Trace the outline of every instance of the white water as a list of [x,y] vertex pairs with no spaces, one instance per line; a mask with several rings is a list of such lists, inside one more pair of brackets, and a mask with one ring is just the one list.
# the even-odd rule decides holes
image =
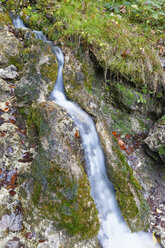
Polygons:
[[[98,237],[103,248],[160,248],[158,243],[154,243],[152,238],[152,234],[143,232],[131,233],[130,229],[127,226],[122,217],[115,198],[115,194],[114,189],[112,184],[107,177],[106,173],[104,157],[103,151],[102,151],[99,140],[93,121],[86,112],[82,110],[75,104],[67,100],[64,91],[62,72],[64,63],[64,57],[61,50],[57,47],[51,44],[52,51],[56,56],[58,63],[58,74],[56,82],[53,90],[50,97],[57,104],[65,108],[71,116],[79,128],[83,143],[84,150],[86,155],[87,173],[91,188],[91,195],[94,200],[99,213],[101,225]],[[22,22],[18,16],[16,19],[17,27],[21,27],[22,27]],[[43,34],[36,37],[50,43]],[[15,26],[15,19],[12,20]],[[36,34],[36,30],[32,32]],[[20,26],[19,25],[19,19],[20,21]]]

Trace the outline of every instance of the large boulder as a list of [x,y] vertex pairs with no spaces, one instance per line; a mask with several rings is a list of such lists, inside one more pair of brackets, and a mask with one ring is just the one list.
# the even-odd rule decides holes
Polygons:
[[[147,137],[144,141],[148,146],[150,150],[157,153],[165,164],[165,115],[158,120],[150,131],[148,136]],[[152,153],[151,154],[152,156]],[[155,159],[155,156],[154,157]]]
[[32,203],[38,208],[40,216],[53,220],[55,225],[66,230],[72,236],[77,236],[77,239],[85,239],[94,237],[98,234],[99,226],[97,211],[94,202],[90,195],[90,189],[88,180],[83,168],[85,164],[83,149],[80,138],[75,135],[78,129],[65,110],[57,105],[53,102],[42,102],[32,109],[28,122],[29,125],[35,125],[39,134],[39,138],[38,153],[33,163],[32,170],[33,182]]

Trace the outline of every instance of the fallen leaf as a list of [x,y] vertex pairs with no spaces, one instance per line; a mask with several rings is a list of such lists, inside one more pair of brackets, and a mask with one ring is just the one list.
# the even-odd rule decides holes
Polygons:
[[79,138],[80,134],[79,136],[79,132],[78,129],[75,133],[75,137],[78,138]]
[[36,234],[33,230],[33,232],[27,232],[25,235],[26,240],[27,239],[31,239],[36,236]]
[[4,137],[6,135],[7,131],[2,131],[1,133],[1,137]]
[[120,146],[121,151],[122,150],[125,150],[125,146],[123,145],[124,146]]
[[42,243],[46,241],[42,239],[40,239],[39,238],[38,242]]
[[124,142],[120,139],[119,138],[118,142],[120,146],[123,146],[124,144]]
[[14,85],[9,85],[10,88],[16,88],[16,86]]
[[9,108],[7,107],[2,111],[7,112],[9,111]]
[[154,243],[157,243],[158,242],[156,236],[155,238],[155,234],[154,231],[152,235]]
[[14,116],[13,116],[9,118],[10,123],[15,124],[16,124],[16,120]]
[[26,131],[24,131],[19,128],[18,127],[17,131],[24,136],[26,135]]
[[128,139],[130,139],[131,135],[130,134],[126,134],[125,138]]
[[121,6],[120,8],[120,12],[125,13],[126,13],[126,9],[125,6]]
[[127,57],[130,52],[130,50],[124,50],[122,54],[120,55],[123,57]]
[[161,210],[157,208],[156,211],[156,212],[160,214],[161,212],[162,214],[162,210]]
[[14,190],[10,190],[12,191],[9,191],[10,195],[14,196],[16,193]]
[[24,162],[22,163],[31,162],[33,159],[32,154],[28,152],[25,153],[21,156],[24,158],[19,159],[18,162]]

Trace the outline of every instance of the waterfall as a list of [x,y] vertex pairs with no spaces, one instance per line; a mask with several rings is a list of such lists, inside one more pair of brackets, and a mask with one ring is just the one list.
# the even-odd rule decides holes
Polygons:
[[[52,42],[48,41],[42,32],[33,30],[35,37],[49,43],[51,47],[52,53],[54,53],[57,59],[58,63],[58,74],[56,82],[53,90],[51,93],[50,99],[60,106],[64,107],[75,122],[79,128],[85,154],[86,158],[87,171],[87,175],[90,183],[91,191],[91,195],[94,200],[99,213],[99,217],[101,225],[98,236],[100,242],[104,248],[158,248],[161,246],[157,243],[154,243],[152,237],[151,233],[142,232],[132,233],[126,224],[120,212],[115,196],[115,192],[112,184],[107,177],[104,156],[95,127],[94,123],[91,117],[84,111],[80,109],[80,107],[68,100],[65,95],[64,90],[63,79],[62,72],[64,64],[64,57],[62,52],[59,47],[54,46]],[[17,18],[13,18],[13,23],[16,27],[25,28],[25,27],[22,21],[19,17],[15,17]]]

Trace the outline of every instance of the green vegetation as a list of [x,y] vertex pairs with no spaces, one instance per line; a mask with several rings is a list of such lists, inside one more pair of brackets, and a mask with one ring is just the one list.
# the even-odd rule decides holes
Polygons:
[[162,33],[165,27],[165,21],[164,23],[165,13],[165,4],[164,0],[158,0],[160,1],[154,0],[137,0],[133,1],[117,0],[112,2],[108,1],[108,2],[104,4],[104,7],[109,10],[116,14],[121,14],[125,17],[131,22],[137,24],[135,23],[140,23],[140,28],[143,28],[144,32],[150,31],[149,27],[150,28],[156,28],[155,32]]
[[[105,70],[110,69],[111,73],[118,77],[120,76],[138,87],[146,87],[150,90],[155,91],[157,90],[162,81],[162,72],[160,63],[157,58],[153,43],[156,47],[156,41],[164,35],[161,32],[164,14],[162,8],[164,8],[164,4],[155,0],[146,2],[142,1],[128,2],[122,2],[96,1],[86,0],[82,1],[72,0],[60,1],[46,0],[24,2],[8,0],[6,4],[9,8],[21,7],[24,21],[28,23],[32,28],[37,27],[42,30],[48,35],[49,39],[55,40],[59,39],[63,41],[66,40],[76,44],[77,47],[90,50]],[[135,25],[135,18],[138,23],[145,18],[142,25]],[[159,27],[158,33],[154,28]],[[124,7],[120,7],[122,3]]]
[[1,25],[5,24],[6,25],[11,25],[12,23],[10,17],[8,13],[3,11],[2,13],[0,10],[0,21]]
[[[142,189],[139,183],[133,175],[133,171],[131,167],[129,166],[125,160],[125,158],[120,149],[115,137],[113,139],[113,146],[112,148],[115,153],[117,157],[118,168],[115,168],[115,171],[112,167],[110,170],[109,176],[113,183],[116,191],[116,197],[122,214],[129,227],[130,227],[132,231],[137,231],[142,229],[147,229],[148,217],[148,205],[145,200],[141,195],[141,193],[140,193]],[[135,222],[133,220],[134,218]]]

